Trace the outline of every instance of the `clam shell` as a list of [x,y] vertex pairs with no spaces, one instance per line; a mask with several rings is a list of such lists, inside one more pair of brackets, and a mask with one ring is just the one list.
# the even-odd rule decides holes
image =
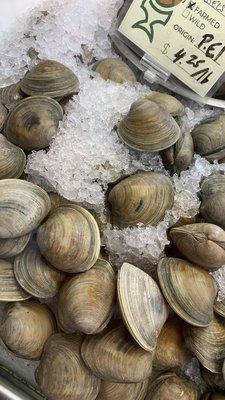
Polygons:
[[7,261],[0,259],[0,302],[5,301],[3,302],[8,302],[23,301],[30,298],[31,296],[22,289],[17,282],[14,275],[13,268],[13,264],[9,261]]
[[158,269],[158,276],[161,288],[165,297],[169,304],[176,313],[189,324],[200,327],[205,327],[209,325],[213,319],[213,307],[217,292],[217,288],[214,280],[206,271],[191,263],[177,258],[164,258],[159,262]]
[[82,360],[80,354],[80,349],[82,341],[82,336],[78,333],[74,335],[63,334],[59,333],[50,337],[45,345],[40,364],[36,371],[36,380],[42,391],[48,398],[50,400],[60,400],[64,399],[69,400],[95,400],[99,391],[100,385],[100,380],[89,371]]
[[116,327],[116,328],[106,331],[94,336],[86,337],[82,345],[81,354],[84,361],[90,370],[97,376],[104,380],[119,383],[136,383],[145,380],[151,375],[152,369],[152,354],[145,351],[134,342],[124,327]]
[[222,266],[225,262],[225,231],[219,227],[213,224],[201,223],[186,225],[180,227],[172,228],[170,231],[170,235],[173,241],[176,245],[181,253],[188,259],[192,262],[201,266],[205,269],[215,270]]
[[204,179],[201,185],[201,195],[202,201],[200,209],[201,214],[206,221],[209,222],[214,223],[220,226],[225,229],[225,175],[219,174],[220,173],[215,173]]
[[144,151],[157,152],[166,149],[176,143],[180,136],[180,129],[178,125],[171,115],[165,109],[165,108],[146,98],[139,100],[132,104],[129,112],[122,120],[119,124],[118,129],[118,134],[121,140],[130,148],[140,151]]
[[214,389],[216,390],[220,389],[225,390],[225,382],[222,373],[218,374],[213,373],[205,368],[203,367],[201,367],[201,375],[203,379],[207,385],[210,389]]
[[217,300],[215,301],[214,308],[215,312],[223,317],[225,317],[225,299],[221,300],[222,301]]
[[4,87],[0,88],[0,103],[2,103],[6,108],[10,109],[15,106],[15,104],[19,101],[23,99],[23,95],[20,88],[20,83],[18,82],[19,83],[9,85],[9,86]]
[[51,60],[47,60],[41,62],[26,74],[20,83],[20,88],[26,95],[30,96],[37,95],[41,95],[48,96],[54,98],[59,98],[68,96],[75,93],[79,90],[79,81],[76,75],[67,67],[60,63],[56,61]]
[[[46,221],[38,230],[37,241],[42,254],[52,265],[60,270],[70,273],[76,273],[85,271],[91,269],[97,260],[100,252],[100,235],[97,223],[91,214],[84,208],[73,204],[59,207],[52,213]],[[62,238],[66,238],[63,242]]]
[[45,148],[49,146],[53,138],[56,136],[59,123],[63,117],[63,112],[61,107],[55,100],[45,96],[32,96],[21,101],[12,109],[5,125],[5,134],[8,140],[12,142],[27,151],[32,150],[37,150]]
[[21,149],[10,142],[1,134],[0,135],[0,179],[14,178],[18,178],[23,174],[26,163],[26,156],[22,149]]
[[14,238],[25,235],[38,227],[44,218],[46,217],[50,210],[50,200],[48,194],[40,187],[29,182],[16,179],[7,179],[5,180],[0,180],[0,218],[1,222],[0,227],[0,238]]
[[59,207],[60,206],[70,204],[75,204],[71,202],[71,201],[64,198],[56,193],[52,192],[48,194],[49,195],[51,203],[51,211],[53,211]]
[[161,106],[162,106],[173,116],[180,116],[184,115],[185,111],[185,108],[183,104],[178,100],[174,97],[166,93],[158,92],[151,93],[153,94],[147,96],[147,99],[153,101]]
[[61,285],[65,277],[63,273],[53,268],[41,255],[38,248],[33,244],[28,247],[20,254],[15,258],[14,263],[14,273],[17,281],[22,288],[27,292],[33,296],[42,299],[46,299],[54,297],[58,292]]
[[201,400],[225,400],[225,395],[220,394],[211,392],[207,392],[209,393],[205,393],[201,398]]
[[113,225],[124,228],[142,223],[145,225],[156,225],[163,220],[166,211],[172,208],[174,201],[174,190],[170,178],[160,173],[148,172],[140,172],[123,180],[116,185],[111,191],[108,198],[111,210],[111,216]]
[[127,328],[135,340],[144,350],[152,352],[154,351],[157,343],[157,339],[164,324],[168,316],[168,309],[163,297],[157,284],[151,277],[141,270],[130,264],[124,263],[118,274],[118,282],[117,286],[118,290],[118,296],[121,312]]
[[1,102],[0,104],[0,130],[1,132],[3,128],[7,117],[8,112],[4,105]]
[[148,380],[138,383],[125,384],[123,383],[118,383],[103,381],[101,382],[100,391],[98,396],[96,400],[144,400],[147,392],[148,384]]
[[31,237],[31,233],[30,233],[23,236],[17,238],[9,239],[0,239],[0,258],[4,258],[2,259],[14,257],[19,254],[24,250],[28,243]]
[[113,81],[117,83],[122,83],[127,82],[136,83],[137,81],[135,76],[133,72],[122,60],[115,58],[108,58],[99,61],[93,65],[92,69],[98,73],[99,73],[101,77],[105,80],[109,80]]
[[53,315],[49,308],[45,305],[40,303],[35,300],[29,300],[22,302],[17,302],[6,307],[3,317],[3,322],[0,329],[0,333],[3,340],[7,347],[18,356],[23,358],[35,360],[39,359],[41,356],[45,342],[55,331],[55,320]]

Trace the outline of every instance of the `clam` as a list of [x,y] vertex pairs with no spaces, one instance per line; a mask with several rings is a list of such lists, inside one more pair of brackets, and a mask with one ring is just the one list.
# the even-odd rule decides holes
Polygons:
[[19,83],[9,85],[9,86],[4,87],[0,88],[0,103],[1,103],[8,109],[12,109],[18,101],[22,100],[23,99],[23,95],[20,89],[20,83],[18,82]]
[[148,384],[148,380],[138,383],[132,383],[128,384],[120,383],[116,383],[112,382],[104,381],[101,382],[100,391],[98,396],[96,400],[144,400],[147,392]]
[[4,105],[1,102],[0,104],[0,130],[1,132],[3,128],[7,117],[8,112]]
[[4,301],[5,302],[10,302],[23,301],[30,298],[31,296],[22,289],[17,282],[14,275],[12,262],[0,259],[0,302]]
[[215,312],[223,317],[225,317],[225,299],[221,299],[223,300],[216,300],[214,306],[214,308]]
[[186,225],[179,227],[172,228],[170,231],[170,235],[173,241],[176,245],[181,253],[188,259],[192,262],[201,266],[206,269],[215,270],[222,266],[225,262],[225,231],[219,227],[213,224],[203,223],[198,223],[196,224]]
[[50,337],[46,343],[44,349],[40,364],[36,371],[36,380],[42,391],[48,398],[50,400],[95,400],[100,388],[100,380],[89,371],[82,360],[80,353],[80,349],[83,338],[79,333],[72,335],[58,333]]
[[53,268],[41,255],[38,248],[35,244],[31,244],[20,254],[15,258],[14,263],[14,273],[17,281],[22,288],[27,292],[33,296],[42,299],[46,299],[54,297],[58,292],[61,285],[65,277],[63,273]]
[[119,383],[135,383],[140,382],[146,379],[151,375],[152,369],[152,354],[147,352],[137,345],[123,326],[120,326],[103,332],[97,335],[86,337],[82,345],[81,352],[82,357],[88,368],[97,376],[104,380]]
[[218,374],[213,373],[205,368],[203,366],[201,369],[201,375],[204,381],[207,385],[207,386],[216,390],[220,389],[225,390],[225,382],[222,373]]
[[47,60],[41,62],[27,73],[21,81],[20,86],[22,92],[29,96],[38,95],[42,95],[57,99],[59,98],[66,97],[79,91],[79,81],[76,75],[67,67],[60,63],[56,61],[51,60]]
[[142,223],[145,225],[157,225],[164,217],[167,210],[172,208],[174,201],[174,190],[170,178],[161,173],[147,172],[140,172],[121,181],[113,188],[109,194],[108,200],[110,205],[112,222],[115,225],[119,227],[124,228]]
[[225,176],[219,173],[215,173],[204,179],[201,185],[201,195],[202,201],[200,209],[201,214],[206,221],[217,224],[223,228],[225,228]]
[[116,279],[115,274],[111,266],[107,261],[99,259],[91,269],[81,274],[76,275],[65,282],[60,290],[58,304],[58,317],[60,325],[64,332],[71,333],[78,331],[88,334],[94,334],[103,330],[107,325],[113,314],[116,294]]
[[201,398],[201,400],[225,400],[225,395],[217,393],[209,392],[207,393],[205,393]]
[[2,259],[14,257],[19,254],[24,250],[28,243],[31,237],[31,233],[29,233],[25,235],[17,238],[9,239],[0,239],[0,258],[4,258]]
[[159,92],[155,92],[151,94],[146,97],[150,100],[153,101],[159,105],[164,107],[171,115],[175,117],[184,115],[185,111],[185,108],[183,104],[178,100],[174,97],[166,93]]
[[38,230],[37,237],[37,241],[42,254],[52,265],[60,270],[70,273],[76,273],[85,271],[91,269],[97,260],[100,252],[100,235],[97,223],[91,214],[84,208],[72,204],[59,207],[51,213],[49,217],[46,221]]
[[118,282],[117,286],[119,303],[123,319],[129,331],[135,340],[144,350],[152,352],[154,351],[157,343],[157,339],[164,324],[168,316],[168,309],[163,297],[157,284],[151,277],[141,270],[130,264],[124,263],[118,274]]
[[40,303],[35,300],[29,300],[22,302],[18,302],[6,306],[3,316],[3,321],[0,330],[1,337],[8,348],[18,356],[23,358],[35,360],[40,359],[45,342],[55,331],[55,320],[53,315],[49,308],[45,305]]
[[113,81],[117,83],[131,82],[133,84],[137,82],[136,78],[133,72],[128,66],[128,65],[121,60],[116,58],[108,58],[99,61],[94,64],[92,68],[95,71],[100,74],[101,77],[105,80],[109,80]]
[[158,276],[161,288],[165,297],[169,304],[176,313],[189,324],[200,327],[205,327],[209,325],[213,319],[213,307],[217,292],[217,288],[214,280],[206,271],[191,263],[177,258],[164,258],[159,262],[158,269]]
[[3,180],[0,180],[0,218],[1,222],[0,227],[0,238],[10,239],[25,235],[38,227],[44,218],[46,217],[50,210],[50,200],[48,194],[43,189],[36,185],[29,182],[16,179],[7,179]]
[[45,96],[32,96],[21,101],[12,109],[5,125],[5,134],[8,140],[12,142],[27,151],[43,149],[49,146],[52,140],[56,136],[59,123],[63,117],[63,112],[61,107],[55,100]]
[[203,366],[210,371],[214,373],[221,373],[222,369],[223,361],[225,357],[225,328],[224,324],[218,317],[214,317],[212,321],[209,326],[202,328],[187,325],[184,330],[185,340],[188,347],[195,355]]
[[166,322],[163,327],[158,338],[153,364],[158,370],[169,370],[175,368],[181,368],[191,360],[191,354],[186,347],[183,332],[183,327],[182,320],[176,317],[170,317]]
[[21,149],[10,142],[1,134],[0,135],[0,179],[14,178],[18,178],[23,174],[26,163],[26,156],[22,149]]
[[176,143],[180,136],[180,128],[174,119],[165,108],[146,97],[133,103],[128,113],[119,124],[118,129],[118,134],[120,138],[126,145],[134,150],[156,152],[166,149]]

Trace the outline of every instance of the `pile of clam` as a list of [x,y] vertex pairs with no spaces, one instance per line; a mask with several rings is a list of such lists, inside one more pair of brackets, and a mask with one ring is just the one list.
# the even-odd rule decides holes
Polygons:
[[[172,244],[166,249],[166,256],[159,261],[154,279],[135,265],[124,263],[119,270],[109,263],[107,255],[101,247],[101,233],[104,228],[95,215],[81,205],[70,202],[25,180],[24,168],[29,151],[48,148],[63,117],[63,107],[71,96],[79,90],[79,81],[72,71],[56,61],[43,61],[29,72],[19,83],[0,90],[0,119],[2,132],[0,140],[0,301],[6,303],[0,328],[0,336],[7,348],[17,356],[31,360],[40,360],[35,376],[39,388],[49,400],[195,400],[225,400],[225,302],[217,302],[217,286],[210,273],[225,264],[225,175],[217,173],[203,180],[201,186],[201,205],[198,217],[188,220],[181,220],[167,232]],[[161,152],[165,164],[172,174],[187,169],[192,162],[194,150],[211,161],[225,159],[225,123],[223,115],[212,121],[206,121],[190,133],[184,115],[186,110],[179,101],[166,93],[153,93],[131,105],[128,114],[121,119],[117,128],[119,138],[129,147],[137,151]],[[142,225],[157,225],[173,205],[175,193],[171,178],[161,173],[149,172],[138,172],[114,184],[108,192],[106,201],[111,225],[123,228]],[[104,78],[120,83],[128,80],[135,85],[135,75],[122,61],[109,59],[95,63],[93,70]],[[183,373],[194,356],[198,359],[205,384],[203,391]],[[58,302],[54,313],[46,303],[54,296]]]

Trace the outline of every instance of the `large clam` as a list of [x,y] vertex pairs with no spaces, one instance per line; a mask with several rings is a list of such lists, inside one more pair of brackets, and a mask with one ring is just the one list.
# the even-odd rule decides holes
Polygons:
[[208,326],[213,319],[213,307],[216,295],[217,295],[217,288],[213,278],[204,270],[199,267],[181,259],[175,258],[164,258],[159,262],[158,269],[158,274],[160,285],[164,295],[172,309],[183,319],[190,324],[195,326],[202,327]]
[[60,270],[71,273],[76,273],[88,270],[94,265],[98,258],[100,250],[100,235],[97,223],[91,214],[84,208],[72,204],[59,207],[51,213],[49,217],[46,221],[38,230],[37,238],[38,244],[42,254],[52,265]]
[[138,383],[129,383],[131,384],[118,383],[103,381],[101,382],[100,391],[98,396],[96,400],[144,400],[147,392],[148,384],[148,380]]
[[31,296],[22,289],[17,282],[14,275],[12,262],[0,259],[0,302],[5,301],[3,302],[8,302],[23,301],[30,298]]
[[105,80],[109,80],[113,81],[117,83],[122,83],[127,82],[136,83],[136,78],[133,72],[122,60],[115,58],[108,58],[99,61],[94,64],[92,68],[95,71],[100,74],[101,77]]
[[16,146],[10,142],[1,134],[0,135],[0,179],[14,178],[18,178],[23,174],[26,163],[26,156],[22,149]]
[[12,109],[18,101],[19,101],[23,99],[23,95],[20,88],[20,83],[18,82],[19,83],[12,84],[8,86],[0,88],[0,103],[1,103],[8,109]]
[[0,258],[4,259],[14,257],[19,254],[24,250],[28,243],[31,237],[31,233],[26,234],[26,235],[11,239],[0,239]]
[[164,107],[173,117],[182,116],[185,112],[185,108],[183,104],[173,96],[170,95],[164,92],[155,92],[145,97],[148,99]]
[[160,173],[150,172],[140,172],[121,181],[113,188],[109,194],[108,200],[110,205],[113,224],[122,228],[136,225],[141,222],[145,225],[155,225],[163,219],[167,210],[172,208],[174,200],[174,190],[170,178]]
[[0,130],[1,132],[3,128],[7,117],[8,112],[4,105],[1,102],[0,104]]
[[215,173],[204,179],[201,185],[201,193],[202,201],[200,209],[201,214],[207,222],[215,223],[225,229],[225,175],[219,173]]
[[83,339],[81,335],[78,333],[74,335],[62,334],[58,333],[50,337],[45,345],[40,364],[36,371],[36,380],[42,391],[48,398],[50,400],[95,400],[99,391],[100,385],[100,380],[92,374],[90,370],[85,365],[80,355],[81,344]]

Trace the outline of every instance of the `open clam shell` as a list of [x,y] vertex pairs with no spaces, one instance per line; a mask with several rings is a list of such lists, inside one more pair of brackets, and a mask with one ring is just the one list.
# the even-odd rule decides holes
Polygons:
[[145,225],[155,225],[163,219],[167,210],[172,208],[174,201],[174,190],[170,178],[160,173],[150,172],[141,172],[124,179],[119,183],[110,191],[108,199],[111,210],[112,223],[119,227],[124,228],[142,223]]
[[29,96],[37,95],[41,95],[48,96],[54,98],[59,98],[68,96],[75,93],[79,90],[79,81],[76,75],[69,68],[58,62],[53,60],[47,60],[41,62],[27,73],[21,81],[20,86],[22,92]]
[[23,174],[26,163],[26,156],[22,149],[16,146],[10,142],[1,134],[0,135],[0,179],[14,178],[18,178]]
[[5,301],[3,302],[8,302],[23,301],[30,298],[31,296],[22,289],[17,282],[14,275],[12,262],[0,259],[0,302]]
[[2,259],[14,257],[19,254],[24,250],[28,243],[31,237],[31,233],[29,233],[25,235],[17,238],[9,239],[0,239],[0,258],[4,258]]
[[16,179],[7,179],[3,180],[0,180],[0,218],[1,222],[0,227],[0,238],[15,238],[21,236],[23,236],[37,228],[50,211],[51,204],[47,192],[38,186],[29,182]]
[[109,80],[113,81],[117,83],[122,83],[127,82],[136,83],[137,81],[135,76],[133,72],[128,66],[128,65],[121,60],[117,58],[109,58],[98,61],[94,64],[92,68],[95,71],[100,74],[101,77],[105,80]]
[[86,337],[82,345],[81,352],[83,360],[91,371],[97,376],[104,380],[119,383],[136,383],[145,380],[151,375],[152,369],[152,354],[143,350],[143,349],[136,344],[124,327],[119,327],[106,331],[105,331],[97,335]]
[[4,126],[5,122],[6,121],[8,112],[4,105],[1,102],[0,104],[0,130],[1,132]]
[[219,173],[215,173],[204,179],[201,185],[201,195],[202,201],[200,209],[201,214],[207,223],[208,222],[213,223],[220,226],[225,229],[225,175]]
[[118,274],[118,282],[117,286],[118,290],[118,298],[123,319],[129,331],[135,340],[144,350],[152,352],[154,351],[157,343],[157,339],[164,324],[168,316],[168,309],[160,290],[157,284],[151,277],[141,270],[130,264],[124,263]]
[[184,115],[185,111],[185,108],[183,104],[178,100],[174,97],[164,92],[155,92],[145,97],[148,99],[164,107],[171,115],[175,117]]
[[100,391],[98,396],[96,400],[144,400],[147,392],[148,384],[149,380],[145,380],[145,381],[138,383],[133,383],[129,384],[109,382],[107,381],[103,381],[101,382]]
[[42,391],[48,398],[50,400],[60,400],[64,399],[69,400],[95,400],[100,388],[100,380],[92,374],[90,370],[85,365],[80,355],[80,349],[83,338],[79,333],[72,335],[58,333],[50,337],[45,345],[40,364],[36,371],[36,380]]
[[23,95],[20,88],[20,83],[18,82],[19,83],[9,85],[9,86],[4,87],[0,88],[0,103],[2,103],[6,108],[10,109],[14,107],[17,102],[23,99]]
[[159,262],[158,269],[158,276],[161,288],[165,297],[172,308],[182,319],[192,325],[200,327],[205,327],[209,325],[213,319],[213,307],[217,292],[217,288],[214,279],[204,270],[199,267],[188,262],[177,258],[164,258]]

